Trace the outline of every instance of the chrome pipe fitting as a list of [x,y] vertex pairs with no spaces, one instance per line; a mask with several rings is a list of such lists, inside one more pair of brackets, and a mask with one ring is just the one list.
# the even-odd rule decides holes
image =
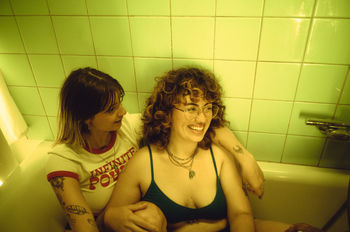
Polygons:
[[346,141],[346,140],[350,140],[350,122],[338,121],[333,120],[315,119],[307,119],[306,121],[306,125],[310,125],[315,126],[320,130],[320,132],[330,138]]

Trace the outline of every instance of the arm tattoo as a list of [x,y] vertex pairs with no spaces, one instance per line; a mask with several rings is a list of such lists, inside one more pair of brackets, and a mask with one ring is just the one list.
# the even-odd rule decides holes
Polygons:
[[59,201],[62,206],[65,206],[65,202],[63,200],[62,196],[58,193],[56,193],[56,195]]
[[65,207],[66,211],[69,213],[80,215],[83,215],[88,213],[88,212],[84,207],[77,205],[69,205]]
[[55,188],[55,190],[61,189],[59,190],[64,191],[64,179],[66,178],[62,177],[55,177],[51,179],[50,181],[51,185]]
[[89,224],[95,227],[97,227],[97,225],[94,219],[90,218],[87,219],[87,220]]
[[242,188],[246,196],[248,197],[248,192],[247,185],[243,183],[242,184]]
[[234,146],[233,147],[233,151],[237,152],[238,153],[243,153],[243,150],[241,146],[237,145],[236,145]]

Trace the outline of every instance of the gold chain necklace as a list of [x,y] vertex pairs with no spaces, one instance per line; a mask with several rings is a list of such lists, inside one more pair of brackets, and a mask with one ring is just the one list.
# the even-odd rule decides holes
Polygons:
[[192,170],[192,166],[193,164],[194,158],[198,151],[198,146],[197,146],[194,152],[190,157],[186,158],[183,159],[183,158],[178,157],[168,150],[168,148],[166,148],[166,150],[168,154],[169,159],[174,165],[187,169],[189,173],[189,179],[192,179],[195,175],[196,174],[194,170]]

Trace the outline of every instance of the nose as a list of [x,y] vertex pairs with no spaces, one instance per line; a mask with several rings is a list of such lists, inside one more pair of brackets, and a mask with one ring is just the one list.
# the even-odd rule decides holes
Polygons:
[[125,115],[126,113],[126,111],[121,102],[117,111],[118,116],[120,117]]
[[206,117],[203,111],[204,110],[199,110],[197,113],[196,121],[199,122],[204,122],[206,119]]

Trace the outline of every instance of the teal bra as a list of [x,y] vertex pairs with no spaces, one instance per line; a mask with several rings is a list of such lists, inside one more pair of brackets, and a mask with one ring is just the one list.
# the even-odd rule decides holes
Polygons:
[[227,217],[227,213],[226,200],[221,186],[213,153],[211,147],[210,150],[216,174],[217,180],[217,188],[216,195],[213,201],[208,205],[204,207],[200,208],[190,208],[182,206],[176,203],[167,197],[160,189],[154,181],[153,164],[152,154],[150,146],[148,144],[149,153],[150,157],[151,169],[152,178],[151,183],[147,191],[142,200],[151,202],[157,205],[161,209],[165,216],[169,224],[172,224],[184,221],[191,221],[200,219],[217,220],[222,219]]

